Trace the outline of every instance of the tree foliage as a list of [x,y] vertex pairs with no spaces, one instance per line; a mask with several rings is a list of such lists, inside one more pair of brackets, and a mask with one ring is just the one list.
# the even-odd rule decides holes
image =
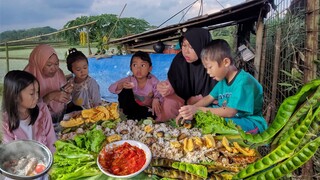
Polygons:
[[[35,36],[39,35],[44,34],[55,32],[58,30],[47,26],[45,27],[42,27],[34,28],[23,30],[17,30],[5,31],[1,33],[0,34],[0,42],[4,42],[8,41],[17,40],[21,39]],[[49,36],[51,37],[42,37],[41,40],[51,40],[55,38],[57,38],[53,36]]]
[[107,47],[103,45],[106,43],[105,41],[111,38],[118,38],[133,34],[141,33],[151,28],[148,22],[142,19],[137,19],[132,17],[128,18],[119,18],[113,14],[103,14],[96,16],[82,16],[68,22],[64,26],[64,28],[68,28],[85,24],[94,21],[98,21],[94,24],[93,24],[66,31],[61,34],[62,36],[69,44],[74,45],[79,44],[80,40],[80,32],[84,31],[84,32],[88,33],[90,42],[98,42],[98,49],[102,50],[103,49],[107,49]]

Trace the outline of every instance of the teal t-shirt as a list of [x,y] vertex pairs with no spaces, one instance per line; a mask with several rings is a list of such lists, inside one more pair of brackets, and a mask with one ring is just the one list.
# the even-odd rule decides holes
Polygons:
[[252,121],[256,127],[258,127],[259,131],[262,132],[267,128],[267,124],[265,120],[262,115],[263,99],[263,89],[260,83],[251,75],[243,70],[240,70],[233,80],[229,83],[224,79],[218,82],[210,93],[210,94],[214,99],[218,100],[218,107],[227,107],[239,110],[235,117],[229,119],[237,118],[238,119],[248,119]]

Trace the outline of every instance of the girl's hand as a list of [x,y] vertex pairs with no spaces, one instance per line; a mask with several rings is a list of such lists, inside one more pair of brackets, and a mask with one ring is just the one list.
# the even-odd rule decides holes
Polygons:
[[125,89],[130,89],[134,88],[134,83],[132,82],[123,82],[122,85],[123,88],[121,88],[122,90],[124,88]]
[[184,121],[187,120],[192,120],[195,113],[196,113],[197,109],[197,107],[193,105],[188,105],[181,107],[179,110],[179,114],[177,118],[176,117],[176,122],[178,122],[181,117],[182,119],[182,123],[181,121],[182,125]]
[[168,82],[164,81],[160,82],[157,84],[157,89],[160,94],[164,97],[170,94],[170,86]]
[[161,113],[162,109],[161,104],[160,104],[159,100],[160,99],[154,98],[152,102],[152,115],[156,115]]

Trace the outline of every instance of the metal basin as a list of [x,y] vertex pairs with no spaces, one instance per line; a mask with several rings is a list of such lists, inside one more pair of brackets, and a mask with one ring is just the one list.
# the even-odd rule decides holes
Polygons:
[[[5,144],[0,144],[0,173],[7,177],[14,179],[34,179],[42,176],[46,173],[48,172],[52,165],[53,161],[53,157],[51,151],[44,145],[36,141],[30,140],[18,140]],[[28,156],[28,155],[33,157],[39,161],[37,162],[41,162],[45,165],[45,169],[42,172],[37,174],[33,174],[29,176],[25,175],[23,175],[20,173],[14,173],[8,166],[8,162],[15,162],[18,160]]]

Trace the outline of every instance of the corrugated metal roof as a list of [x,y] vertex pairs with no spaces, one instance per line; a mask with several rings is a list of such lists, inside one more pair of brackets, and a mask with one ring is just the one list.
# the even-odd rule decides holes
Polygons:
[[265,17],[265,16],[269,10],[269,5],[268,0],[252,0],[247,2],[228,8],[222,10],[218,12],[193,18],[185,22],[168,26],[161,28],[155,29],[138,34],[128,36],[112,40],[108,43],[113,44],[123,44],[127,45],[132,48],[134,48],[149,45],[161,40],[162,41],[168,41],[180,38],[180,36],[183,28],[196,27],[208,27],[210,30],[218,28],[248,21],[256,21],[260,17]]

